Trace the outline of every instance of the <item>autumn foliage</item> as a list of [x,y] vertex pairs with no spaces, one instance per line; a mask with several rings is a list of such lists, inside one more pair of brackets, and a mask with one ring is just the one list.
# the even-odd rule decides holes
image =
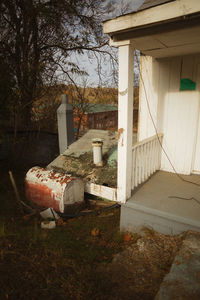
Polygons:
[[[98,87],[78,87],[79,91],[74,85],[54,85],[56,86],[45,87],[42,94],[42,97],[34,101],[32,112],[32,117],[35,125],[37,129],[54,132],[57,132],[57,120],[56,111],[59,106],[61,102],[61,94],[67,94],[69,103],[73,104],[74,110],[74,127],[78,129],[78,124],[81,118],[80,128],[84,128],[87,127],[88,118],[86,114],[88,109],[88,106],[92,104],[111,104],[117,106],[118,98],[118,88]],[[139,88],[136,86],[134,94],[134,109],[137,110],[138,108]],[[78,95],[78,90],[82,96],[84,93],[84,98],[82,99],[82,103],[80,103],[80,95]]]

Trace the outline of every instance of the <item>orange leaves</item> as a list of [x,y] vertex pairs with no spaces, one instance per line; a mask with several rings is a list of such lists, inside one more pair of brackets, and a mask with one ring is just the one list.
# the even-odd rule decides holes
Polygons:
[[57,222],[57,226],[64,226],[68,223],[64,222],[62,218],[59,218]]
[[131,241],[131,234],[127,233],[128,234],[125,234],[123,238],[125,242],[127,242]]
[[96,237],[100,235],[100,232],[98,228],[93,228],[91,231],[91,235],[94,237]]

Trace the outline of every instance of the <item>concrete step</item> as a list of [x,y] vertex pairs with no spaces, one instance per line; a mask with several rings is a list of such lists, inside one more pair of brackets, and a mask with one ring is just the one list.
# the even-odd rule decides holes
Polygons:
[[155,298],[155,300],[173,300],[177,299],[192,300],[200,300],[200,234],[193,232],[188,232],[179,251],[176,256],[174,260],[169,273],[165,277]]
[[[133,191],[132,197],[122,206],[121,213],[121,229],[134,231],[135,227],[142,226],[150,227],[159,232],[165,234],[178,234],[185,231],[191,230],[200,231],[200,201],[199,197],[200,193],[200,176],[195,175],[187,176],[182,176],[184,180],[181,180],[176,174],[162,171],[158,171],[146,182]],[[192,182],[196,184],[191,184]]]
[[139,231],[143,227],[147,227],[152,229],[163,234],[169,235],[172,234],[178,234],[189,230],[200,231],[200,221],[195,220],[191,218],[187,218],[182,216],[175,211],[172,213],[166,212],[160,209],[156,209],[143,205],[136,203],[132,201],[126,203],[121,205],[121,209],[120,226],[121,231],[128,231],[132,232]]

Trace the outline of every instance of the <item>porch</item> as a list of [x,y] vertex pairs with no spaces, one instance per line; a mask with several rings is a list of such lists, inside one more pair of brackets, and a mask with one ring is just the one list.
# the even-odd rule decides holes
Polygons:
[[[200,15],[200,5],[199,1],[175,0],[165,0],[161,1],[147,0],[138,11],[109,20],[104,23],[104,32],[110,35],[110,44],[119,48],[118,120],[118,166],[117,201],[122,202],[121,229],[128,230],[136,227],[146,225],[166,234],[177,233],[190,229],[200,230],[200,206],[197,200],[185,200],[181,198],[198,198],[199,186],[184,181],[180,178],[190,178],[182,175],[177,177],[177,173],[187,175],[200,173],[200,103],[199,99],[200,91],[200,43],[198,38]],[[132,117],[133,99],[133,66],[139,67],[139,61],[134,49],[140,50],[140,80],[138,132],[137,139],[138,143],[132,147],[132,127],[133,121]],[[198,180],[198,178],[192,176],[191,180]],[[175,196],[180,198],[169,198]],[[160,131],[163,135],[158,134]]]
[[[176,174],[163,171],[158,171],[153,175],[144,183],[140,185],[134,190],[130,199],[124,204],[122,204],[121,211],[121,222],[120,224],[121,230],[129,230],[131,231],[139,229],[143,226],[149,227],[159,232],[166,234],[178,234],[184,231],[191,230],[200,231],[200,175],[181,175],[180,179]],[[182,179],[199,184],[199,186],[182,180]]]
[[162,133],[157,134],[134,144],[132,149],[131,188],[132,191],[131,196],[126,203],[122,204],[121,210],[120,227],[122,231],[136,231],[146,226],[164,234],[178,234],[184,231],[191,230],[200,231],[200,175],[181,175],[176,173],[176,169],[173,165],[173,172],[175,173],[164,171],[162,162],[166,157],[163,145],[165,138]]

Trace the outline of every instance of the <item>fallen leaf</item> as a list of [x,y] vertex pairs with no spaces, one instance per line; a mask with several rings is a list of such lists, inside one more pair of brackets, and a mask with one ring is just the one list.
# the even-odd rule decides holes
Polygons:
[[124,236],[124,240],[125,242],[129,242],[131,239],[131,235],[129,234],[125,234]]
[[95,237],[98,236],[99,236],[100,232],[98,228],[93,228],[91,231],[91,235]]
[[59,218],[57,222],[57,225],[59,226],[63,226],[67,223],[65,222],[64,222],[62,218]]
[[99,242],[99,245],[102,246],[106,246],[106,241],[103,240]]

